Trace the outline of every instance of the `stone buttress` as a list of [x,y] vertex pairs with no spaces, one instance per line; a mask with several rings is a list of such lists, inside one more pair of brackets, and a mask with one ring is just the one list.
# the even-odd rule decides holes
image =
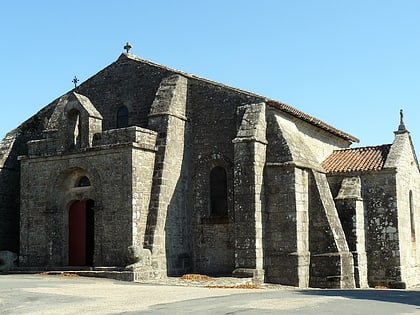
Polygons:
[[356,286],[360,288],[364,288],[368,287],[367,270],[367,260],[365,244],[366,243],[365,230],[365,214],[363,200],[361,196],[361,181],[360,177],[347,177],[343,179],[340,190],[335,200],[335,202],[348,244],[350,252],[353,254],[354,264],[354,273]]
[[[186,113],[187,79],[179,75],[173,75],[162,80],[150,110],[148,127],[158,133],[157,144],[157,150],[154,169],[152,189],[145,238],[145,248],[151,249],[152,257],[152,265],[154,277],[158,277],[185,272],[188,267],[188,241],[187,237],[182,231],[182,222],[177,221],[184,217],[183,212],[186,211],[185,200],[186,181],[183,168],[185,160],[184,155],[185,137],[187,122]],[[179,261],[185,259],[187,261]]]
[[[302,287],[320,287],[349,288],[354,287],[353,262],[331,193],[326,177],[320,165],[320,161],[325,153],[319,151],[319,135],[292,119],[287,115],[268,109],[267,116],[268,125],[267,134],[268,144],[266,168],[264,174],[265,191],[264,254],[266,281]],[[322,149],[328,152],[337,146],[346,144],[332,141],[323,145]]]
[[355,288],[353,257],[349,250],[347,242],[329,186],[326,175],[313,170],[312,173],[312,183],[310,193],[309,233],[311,257],[310,268],[310,281],[309,285],[312,287],[333,288]]
[[265,162],[265,158],[267,142],[266,137],[265,104],[259,103],[242,107],[237,110],[244,112],[236,138],[233,140],[234,148],[234,194],[235,198],[234,202],[235,222],[235,268],[233,275],[238,277],[247,276],[252,276],[255,281],[263,281],[264,277],[263,240],[263,227],[262,222],[263,218],[264,198],[263,173]]

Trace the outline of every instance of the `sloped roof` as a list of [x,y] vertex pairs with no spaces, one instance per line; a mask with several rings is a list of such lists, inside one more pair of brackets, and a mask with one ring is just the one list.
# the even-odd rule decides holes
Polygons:
[[333,151],[334,152],[323,161],[322,166],[327,173],[346,173],[353,172],[374,171],[378,171],[383,169],[385,163],[391,147],[391,144],[385,144],[385,145],[351,148]]
[[359,142],[359,139],[326,123],[295,108],[291,106],[284,103],[261,96],[254,93],[237,88],[225,85],[225,84],[204,78],[182,71],[172,68],[147,60],[141,58],[137,56],[130,53],[123,53],[118,59],[127,58],[136,61],[151,65],[152,66],[162,68],[169,71],[180,74],[186,77],[191,78],[205,82],[242,93],[261,98],[270,106],[287,113],[295,117],[335,135],[351,142]]
[[291,106],[277,101],[270,100],[266,102],[269,105],[277,108],[289,114],[305,121],[317,127],[327,131],[335,135],[345,139],[352,142],[359,142],[359,139],[351,135],[332,126],[322,121]]

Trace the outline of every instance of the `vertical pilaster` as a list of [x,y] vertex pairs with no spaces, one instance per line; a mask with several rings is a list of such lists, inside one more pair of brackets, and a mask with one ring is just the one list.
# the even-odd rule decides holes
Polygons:
[[308,197],[309,193],[308,188],[309,181],[308,176],[308,171],[297,168],[295,170],[295,188],[296,210],[296,222],[293,228],[296,229],[296,253],[295,253],[297,260],[297,277],[298,283],[294,284],[302,288],[305,288],[309,286],[309,266],[310,262],[309,241],[309,202]]

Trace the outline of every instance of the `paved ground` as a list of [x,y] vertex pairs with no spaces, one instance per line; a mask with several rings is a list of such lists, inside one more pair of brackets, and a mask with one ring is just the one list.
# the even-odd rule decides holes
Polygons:
[[214,288],[218,286],[229,286],[238,284],[231,278],[212,279],[205,281],[182,280],[178,278],[170,278],[164,282],[134,283],[106,279],[52,275],[30,275],[17,274],[13,275],[0,275],[0,314],[172,314],[329,314],[420,314],[420,290],[314,290],[298,290],[287,287],[271,285],[258,289]]

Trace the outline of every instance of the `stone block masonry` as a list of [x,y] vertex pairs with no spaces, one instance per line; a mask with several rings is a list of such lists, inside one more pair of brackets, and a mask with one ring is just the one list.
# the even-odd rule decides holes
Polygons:
[[234,163],[235,222],[235,233],[236,237],[235,246],[235,267],[234,276],[242,276],[242,274],[247,274],[252,275],[255,281],[263,281],[264,273],[263,242],[263,229],[262,222],[263,218],[264,196],[263,174],[267,141],[265,137],[266,122],[265,119],[265,103],[251,105],[246,107],[237,136],[233,141],[235,158]]
[[[189,267],[189,257],[188,236],[184,233],[182,218],[185,218],[186,211],[184,199],[186,188],[185,175],[186,171],[183,158],[189,152],[184,152],[186,127],[186,111],[187,79],[176,74],[163,80],[158,90],[149,115],[149,128],[157,132],[158,136],[156,144],[157,150],[154,171],[150,205],[146,228],[145,247],[152,251],[152,265],[157,278],[171,274],[181,274],[186,272]],[[169,262],[178,262],[181,258],[184,261],[179,264],[173,264]]]
[[81,84],[78,88],[59,97],[7,135],[0,145],[0,249],[18,253],[20,266],[47,268],[75,266],[79,268],[111,268],[127,279],[163,278],[192,272],[218,276],[252,277],[255,282],[263,281],[304,287],[349,288],[380,284],[402,287],[419,284],[420,253],[419,236],[420,172],[410,135],[403,123],[403,115],[393,144],[355,149],[347,148],[358,139],[286,104],[147,61],[127,52],[110,65]]

